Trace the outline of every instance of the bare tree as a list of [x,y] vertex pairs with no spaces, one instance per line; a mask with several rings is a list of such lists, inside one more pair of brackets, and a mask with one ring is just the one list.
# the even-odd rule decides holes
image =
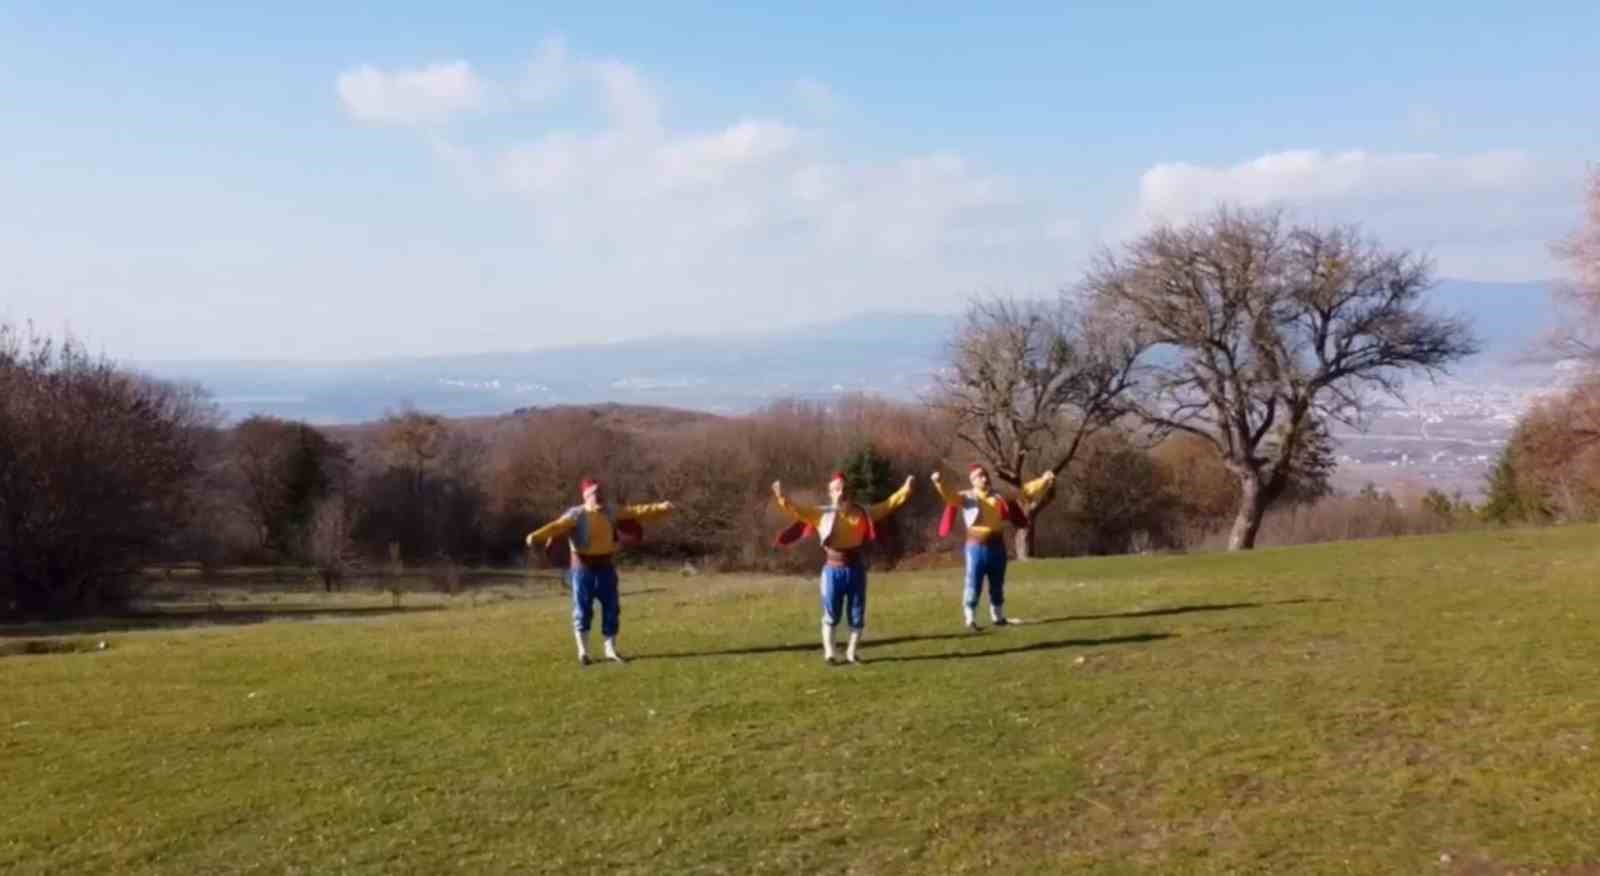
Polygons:
[[308,424],[255,415],[240,423],[232,432],[230,460],[242,492],[242,504],[253,521],[259,536],[259,547],[284,559],[300,555],[317,503],[347,483],[353,464],[348,450]]
[[502,442],[494,480],[501,493],[501,510],[518,518],[521,525],[545,521],[580,501],[578,485],[580,478],[594,477],[611,486],[613,501],[626,501],[626,491],[646,477],[641,448],[632,434],[602,423],[593,411],[572,408],[520,423]]
[[354,540],[356,517],[356,505],[340,492],[318,501],[307,529],[305,552],[317,570],[326,591],[331,593],[337,589],[350,570],[357,565],[359,559]]
[[1554,339],[1555,352],[1560,355],[1582,359],[1592,367],[1600,367],[1600,167],[1591,169],[1585,193],[1584,206],[1584,221],[1581,227],[1553,247],[1555,254],[1568,265],[1571,272],[1570,280],[1556,287],[1557,302],[1566,316]]
[[395,519],[387,528],[414,552],[413,560],[419,560],[431,553],[428,537],[430,523],[426,497],[430,469],[448,448],[451,436],[450,424],[442,417],[422,412],[408,405],[400,411],[387,414],[382,421],[376,437],[378,456],[388,462],[389,472],[403,474],[408,496],[397,508],[392,501],[372,504],[388,505],[387,515]]
[[1431,375],[1479,349],[1465,322],[1424,312],[1422,298],[1432,281],[1429,260],[1409,253],[1385,250],[1353,228],[1286,227],[1279,212],[1221,210],[1207,218],[1182,227],[1162,226],[1129,243],[1121,254],[1104,252],[1086,278],[1086,290],[1104,304],[1136,318],[1150,341],[1151,393],[1141,401],[1140,415],[1160,432],[1184,431],[1204,438],[1214,445],[1240,485],[1239,505],[1229,538],[1229,550],[1253,549],[1264,513],[1293,484],[1297,467],[1327,459],[1327,422],[1358,423],[1371,391],[1399,394],[1401,374],[1417,369]]
[[[1063,294],[1058,300],[1021,302],[1001,298],[973,301],[951,344],[950,365],[941,375],[933,404],[956,423],[958,440],[985,461],[996,479],[1019,488],[1031,477],[1049,471],[1059,474],[1072,463],[1085,439],[1127,414],[1142,345],[1138,333],[1111,311],[1085,309]],[[1033,529],[1018,530],[1016,546],[1017,557],[1027,560],[1033,554]],[[1054,498],[1053,492],[1024,507],[1031,518],[1041,512]]]
[[63,615],[89,610],[116,594],[115,585],[161,549],[181,528],[193,497],[189,486],[198,471],[199,448],[214,416],[197,391],[143,378],[89,355],[75,340],[58,343],[0,325],[0,613],[26,616]]
[[379,441],[382,452],[390,459],[392,465],[405,469],[411,474],[414,495],[420,496],[429,465],[445,451],[449,436],[449,425],[443,418],[407,407],[399,412],[386,415],[380,428]]

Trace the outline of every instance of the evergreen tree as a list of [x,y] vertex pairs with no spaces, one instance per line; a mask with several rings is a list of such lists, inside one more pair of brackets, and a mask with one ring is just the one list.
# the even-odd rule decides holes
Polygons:
[[848,494],[857,502],[867,506],[882,501],[895,491],[890,460],[879,452],[873,444],[867,442],[848,458],[843,469],[845,475]]

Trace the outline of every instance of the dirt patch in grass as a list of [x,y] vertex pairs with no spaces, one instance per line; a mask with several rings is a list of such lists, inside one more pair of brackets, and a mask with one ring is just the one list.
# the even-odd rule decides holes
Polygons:
[[0,640],[0,658],[18,656],[27,656],[74,653],[91,653],[103,650],[107,647],[106,643],[84,640],[60,639],[23,639],[19,640]]

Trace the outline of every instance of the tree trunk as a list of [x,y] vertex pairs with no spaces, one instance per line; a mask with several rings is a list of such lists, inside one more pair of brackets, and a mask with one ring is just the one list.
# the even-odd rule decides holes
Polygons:
[[1013,536],[1016,559],[1020,561],[1028,561],[1034,557],[1035,550],[1036,528],[1035,523],[1036,517],[1046,509],[1051,503],[1052,495],[1035,504],[1031,504],[1018,500],[1027,516],[1030,526],[1016,529]]
[[[1033,559],[1034,539],[1034,529],[1031,525],[1026,528],[1019,528],[1014,532],[1015,558],[1020,561],[1027,561]],[[1032,518],[1030,513],[1030,524]]]
[[1248,475],[1240,478],[1241,492],[1240,504],[1230,533],[1228,551],[1250,550],[1254,548],[1266,506],[1258,476]]

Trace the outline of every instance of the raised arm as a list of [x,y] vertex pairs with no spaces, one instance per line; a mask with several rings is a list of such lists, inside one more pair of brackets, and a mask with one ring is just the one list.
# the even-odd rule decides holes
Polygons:
[[640,522],[648,522],[663,517],[676,509],[671,501],[662,501],[664,502],[629,505],[618,509],[617,520],[632,520]]
[[1022,489],[1022,498],[1028,502],[1034,502],[1046,494],[1054,485],[1057,475],[1052,471],[1047,471],[1045,474],[1025,484]]
[[772,489],[778,508],[791,518],[815,527],[820,526],[822,513],[819,507],[792,502],[783,492],[781,482],[775,480],[772,485]]
[[941,498],[947,506],[960,507],[963,503],[963,499],[959,491],[954,491],[947,488],[942,481],[942,474],[938,471],[934,471],[930,477]]
[[539,542],[546,542],[568,534],[575,526],[575,520],[567,514],[530,533],[526,538],[526,544],[530,547]]
[[880,521],[885,519],[901,508],[909,500],[914,484],[914,477],[908,477],[901,488],[884,500],[871,506],[870,511],[871,516],[874,521]]

